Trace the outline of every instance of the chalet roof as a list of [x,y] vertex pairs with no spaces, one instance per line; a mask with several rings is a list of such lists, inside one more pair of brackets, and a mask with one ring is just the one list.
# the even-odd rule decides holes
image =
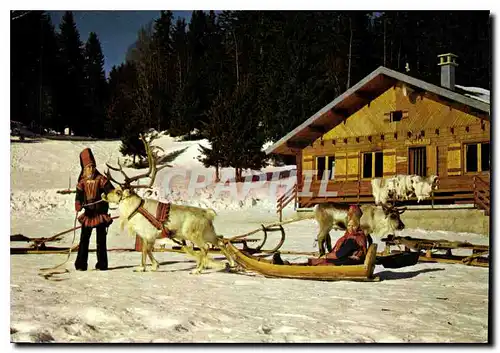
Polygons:
[[295,149],[301,149],[307,146],[384,92],[399,81],[417,91],[425,91],[433,93],[443,98],[456,103],[466,111],[472,113],[476,112],[489,118],[490,112],[490,104],[486,102],[471,97],[415,78],[399,72],[381,66],[357,83],[313,115],[281,139],[265,150],[266,154],[293,154]]

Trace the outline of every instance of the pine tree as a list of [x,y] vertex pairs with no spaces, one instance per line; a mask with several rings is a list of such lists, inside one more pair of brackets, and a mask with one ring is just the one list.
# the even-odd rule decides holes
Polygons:
[[55,35],[49,16],[41,11],[15,11],[11,25],[11,119],[22,122],[31,127],[38,132],[42,132],[41,125],[52,121],[55,108],[53,102],[54,80],[55,75],[53,69],[54,58],[56,51]]
[[92,135],[100,138],[104,137],[105,106],[107,99],[107,84],[104,69],[104,58],[99,40],[95,33],[91,32],[85,47],[85,62],[84,69],[85,73],[86,103],[86,110],[88,125],[88,132]]
[[154,28],[153,38],[156,54],[156,58],[159,68],[159,72],[154,87],[155,100],[159,103],[159,112],[156,125],[157,130],[160,131],[168,128],[170,118],[174,92],[175,92],[175,75],[174,71],[175,59],[173,55],[173,44],[172,31],[173,27],[172,23],[173,19],[173,15],[171,11],[161,11],[160,18],[155,21]]
[[206,121],[206,112],[212,102],[208,102],[207,94],[208,88],[204,59],[207,48],[204,39],[206,35],[206,28],[207,24],[205,12],[201,11],[193,11],[190,22],[188,26],[187,39],[187,74],[184,82],[182,91],[177,91],[177,96],[176,109],[173,118],[181,135],[188,135],[195,129],[200,129],[203,121]]
[[211,144],[210,148],[200,146],[203,155],[200,159],[205,166],[211,166],[216,168],[217,179],[220,168],[227,167],[235,167],[235,180],[239,182],[243,181],[242,172],[246,169],[259,170],[266,165],[266,156],[262,150],[262,146],[265,140],[265,134],[258,118],[255,114],[255,103],[257,95],[251,90],[247,80],[243,80],[239,87],[227,96],[219,95],[210,111],[208,122],[204,124],[204,130],[205,137]]
[[75,23],[72,12],[68,11],[64,13],[60,26],[59,42],[60,48],[59,57],[60,75],[58,105],[60,109],[61,119],[61,125],[58,127],[62,130],[66,125],[78,135],[88,134],[87,127],[88,121],[85,115],[84,64],[84,58],[80,36]]
[[137,84],[134,88],[132,94],[135,105],[134,113],[138,119],[142,120],[147,128],[158,128],[158,121],[161,121],[161,106],[158,87],[161,80],[161,68],[160,63],[157,58],[158,52],[155,41],[153,39],[153,31],[152,22],[139,30],[138,34],[138,38],[133,47],[127,54],[127,60],[134,64],[137,80]]
[[133,63],[127,62],[117,68],[113,67],[109,76],[109,82],[110,96],[107,109],[105,128],[107,135],[113,137],[119,137],[124,135],[127,124],[135,119],[134,115],[135,111],[135,104],[133,97],[137,84],[137,77],[135,67]]
[[133,157],[133,164],[136,165],[136,157],[146,157],[146,152],[143,143],[138,137],[147,130],[138,118],[134,117],[124,128],[123,135],[121,141],[120,152],[124,155],[128,155]]

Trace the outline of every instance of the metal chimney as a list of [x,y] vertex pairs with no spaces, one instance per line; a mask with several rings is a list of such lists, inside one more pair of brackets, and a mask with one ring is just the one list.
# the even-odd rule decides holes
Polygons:
[[441,86],[442,86],[451,90],[455,90],[455,67],[459,65],[456,62],[457,55],[450,53],[438,55],[439,61],[438,66],[441,66]]

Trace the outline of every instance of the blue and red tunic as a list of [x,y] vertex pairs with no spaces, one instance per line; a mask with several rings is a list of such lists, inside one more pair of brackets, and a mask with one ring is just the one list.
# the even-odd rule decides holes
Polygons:
[[102,175],[97,171],[96,171],[93,178],[89,179],[81,178],[80,179],[76,187],[75,208],[76,211],[80,211],[84,205],[85,212],[78,217],[78,221],[85,227],[93,228],[102,225],[109,226],[112,222],[111,216],[108,214],[109,206],[107,202],[100,202],[96,204],[85,206],[86,205],[100,200],[102,192],[108,193],[114,189],[111,183]]

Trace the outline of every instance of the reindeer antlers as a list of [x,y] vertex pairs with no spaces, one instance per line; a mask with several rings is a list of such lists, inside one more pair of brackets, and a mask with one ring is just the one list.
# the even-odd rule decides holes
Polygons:
[[398,207],[393,204],[383,204],[381,205],[385,212],[390,212],[395,211],[399,213],[397,214],[401,214],[404,213],[407,209],[407,207]]
[[[145,137],[141,134],[139,138],[143,141],[147,155],[148,161],[148,171],[145,173],[137,175],[133,177],[128,177],[124,171],[122,166],[118,159],[118,164],[119,168],[113,167],[106,163],[109,168],[106,173],[107,178],[125,188],[132,189],[147,188],[151,188],[155,180],[157,172],[162,169],[168,167],[168,164],[162,166],[158,168],[156,165],[156,153],[153,157],[153,150],[158,149],[162,150],[161,148],[156,146],[152,146],[146,141]],[[117,182],[116,180],[112,178],[109,169],[121,172],[125,179],[124,183]],[[137,181],[144,178],[150,178],[150,183],[147,185],[131,185],[132,182]]]

